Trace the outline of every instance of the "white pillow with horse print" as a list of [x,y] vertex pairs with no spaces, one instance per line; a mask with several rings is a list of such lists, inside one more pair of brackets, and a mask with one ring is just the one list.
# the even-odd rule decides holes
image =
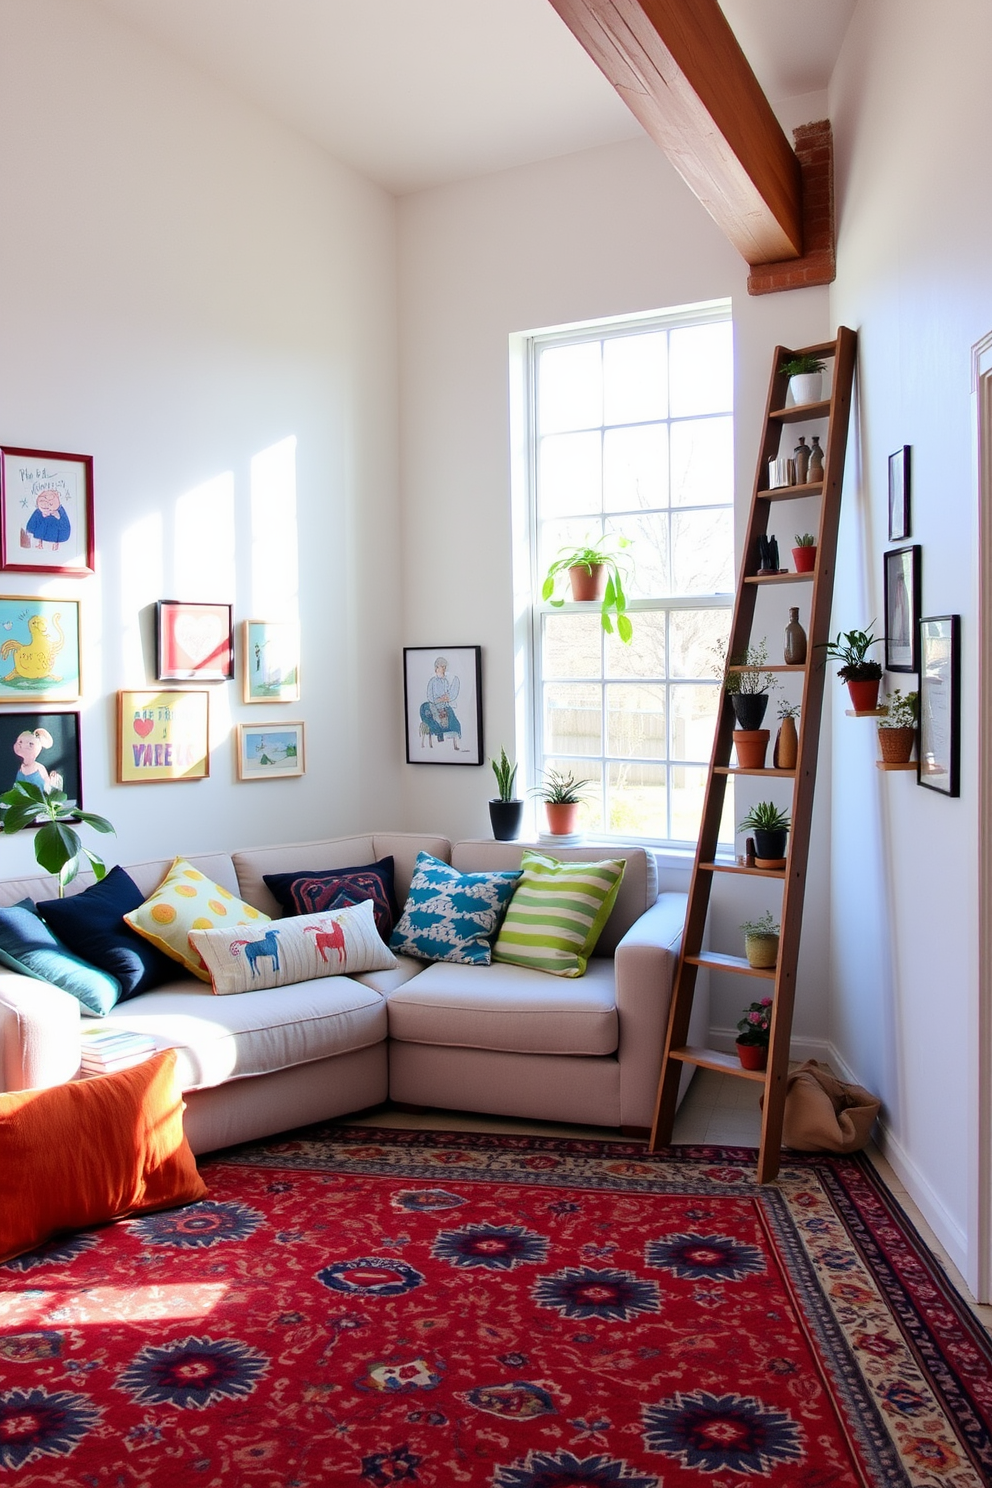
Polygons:
[[263,925],[189,931],[189,942],[202,958],[209,972],[214,993],[223,995],[269,989],[322,977],[387,969],[396,965],[396,958],[382,940],[376,926],[371,899],[341,909],[271,921]]

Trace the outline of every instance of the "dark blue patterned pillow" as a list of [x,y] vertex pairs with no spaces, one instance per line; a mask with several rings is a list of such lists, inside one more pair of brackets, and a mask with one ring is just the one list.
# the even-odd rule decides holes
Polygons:
[[[372,864],[339,869],[264,875],[263,880],[287,916],[318,913],[366,899],[372,900],[377,929],[384,942],[388,943],[398,913],[394,889],[394,858],[390,855]],[[343,894],[347,899],[337,902]]]
[[429,961],[447,961],[467,964],[490,965],[491,947],[520,875],[520,870],[464,873],[422,851],[417,858],[408,899],[389,943],[392,951]]

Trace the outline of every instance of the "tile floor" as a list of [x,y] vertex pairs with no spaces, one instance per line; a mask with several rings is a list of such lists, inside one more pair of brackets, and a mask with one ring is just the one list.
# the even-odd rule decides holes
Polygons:
[[[757,1088],[749,1082],[726,1078],[715,1072],[698,1070],[678,1112],[672,1140],[677,1144],[705,1144],[757,1147],[760,1137],[760,1114]],[[567,1137],[617,1139],[616,1130],[554,1124],[439,1110],[418,1114],[400,1111],[387,1105],[354,1117],[343,1118],[341,1124],[387,1126],[406,1129],[460,1130],[496,1133],[556,1135]],[[992,1333],[992,1306],[978,1305],[934,1234],[883,1156],[872,1145],[867,1152],[882,1179],[941,1265],[950,1280],[987,1329]]]

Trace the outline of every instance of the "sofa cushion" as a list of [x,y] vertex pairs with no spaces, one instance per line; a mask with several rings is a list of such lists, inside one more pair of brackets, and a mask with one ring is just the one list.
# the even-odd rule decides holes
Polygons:
[[202,957],[210,975],[213,991],[220,995],[249,993],[255,990],[278,987],[311,979],[388,969],[395,965],[395,958],[378,933],[371,899],[333,912],[289,917],[246,931],[244,927],[190,931],[190,944]]
[[222,885],[215,882],[184,858],[176,857],[163,881],[138,909],[124,915],[124,920],[135,932],[202,980],[210,980],[210,973],[198,952],[189,945],[189,931],[257,924],[267,921],[269,917],[237,897]]
[[175,965],[155,947],[135,933],[123,921],[123,915],[140,907],[145,896],[127,873],[117,865],[101,880],[75,896],[40,902],[38,912],[71,951],[115,977],[121,985],[121,1001],[148,990],[172,978]]
[[566,1055],[610,1055],[619,1045],[613,961],[601,957],[590,961],[586,976],[577,981],[554,978],[513,966],[465,967],[449,963],[436,963],[387,998],[390,1037],[415,1043],[526,1053],[552,1053]]
[[386,1003],[382,996],[348,977],[322,978],[273,989],[229,997],[214,997],[211,987],[188,976],[134,999],[114,1009],[113,1025],[152,1035],[160,1048],[175,1047],[180,1081],[183,1091],[216,1086],[230,1080],[273,1072],[380,1043],[387,1035]]
[[390,855],[374,863],[343,868],[263,875],[264,882],[281,906],[284,915],[304,915],[340,908],[368,899],[374,904],[376,924],[382,939],[387,945],[398,914],[394,886],[394,858]]
[[33,979],[45,981],[69,993],[78,1000],[83,1011],[98,1017],[107,1014],[120,998],[120,984],[114,977],[72,954],[39,917],[31,900],[25,899],[15,906],[0,909],[0,962]]
[[523,871],[493,950],[494,959],[558,976],[572,978],[582,976],[615,901],[625,868],[623,859],[592,862],[563,862],[547,855],[525,850],[522,857]]
[[424,970],[424,963],[416,958],[399,955],[394,957],[394,963],[391,968],[365,973],[354,974],[355,980],[385,996],[398,989]]
[[346,868],[350,864],[373,862],[387,856],[394,857],[395,892],[399,903],[406,898],[418,851],[424,850],[445,861],[450,857],[451,845],[448,839],[420,834],[388,833],[371,833],[308,843],[302,843],[235,852],[233,859],[240,893],[246,900],[274,917],[280,916],[280,906],[264,882],[264,875],[269,874]]
[[390,940],[393,950],[426,960],[488,966],[492,957],[492,942],[519,875],[519,871],[463,874],[423,851],[418,858],[406,904]]

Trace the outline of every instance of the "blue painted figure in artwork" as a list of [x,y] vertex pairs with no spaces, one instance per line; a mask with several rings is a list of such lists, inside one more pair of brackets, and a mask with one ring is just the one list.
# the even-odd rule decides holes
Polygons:
[[38,492],[35,504],[36,508],[26,524],[26,530],[35,540],[36,547],[40,549],[48,542],[52,545],[53,550],[57,550],[60,544],[68,540],[71,530],[70,520],[62,504],[58,491],[49,487]]
[[15,785],[22,782],[31,783],[46,793],[63,788],[62,776],[56,771],[49,771],[38,759],[41,750],[53,748],[53,736],[45,728],[38,728],[32,731],[25,731],[18,735],[13,744],[13,752],[23,761],[15,777]]
[[432,747],[435,739],[442,743],[446,735],[451,737],[454,749],[458,751],[462,727],[453,709],[461,688],[459,678],[447,676],[448,663],[446,657],[440,656],[435,660],[434,675],[427,684],[427,701],[420,705],[420,729],[422,748],[426,738]]

